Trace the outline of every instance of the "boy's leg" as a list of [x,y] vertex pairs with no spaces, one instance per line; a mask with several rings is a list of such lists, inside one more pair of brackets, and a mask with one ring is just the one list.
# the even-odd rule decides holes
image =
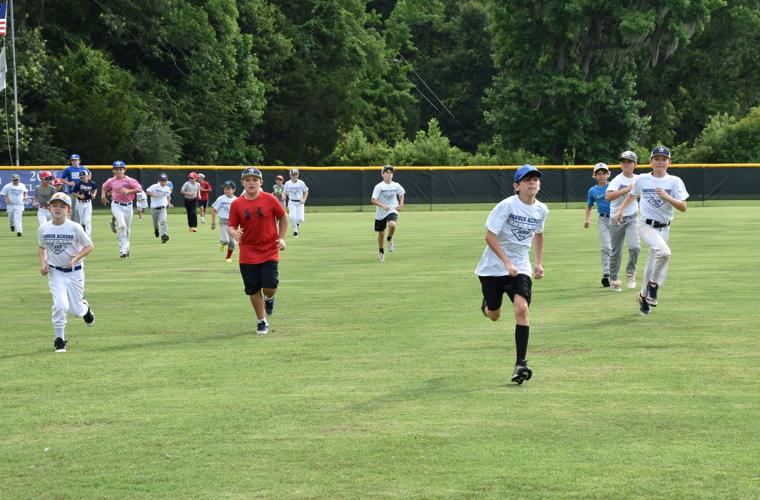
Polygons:
[[64,330],[67,323],[67,315],[69,308],[69,302],[66,284],[63,279],[64,273],[51,268],[49,278],[49,286],[53,300],[52,311],[52,324],[55,331],[56,337],[65,338],[64,334]]
[[618,224],[611,222],[609,227],[611,251],[610,258],[610,279],[613,281],[618,281],[623,250],[623,245],[626,234],[625,222]]
[[610,271],[610,258],[611,252],[610,229],[610,221],[609,217],[600,217],[598,219],[598,232],[601,246],[600,251],[602,270],[602,274],[609,279]]
[[67,297],[68,307],[68,313],[69,313],[77,317],[82,317],[88,312],[88,305],[83,301],[84,291],[84,273],[82,269],[78,271],[74,271],[65,274],[62,281],[65,283],[65,289]]
[[645,289],[649,281],[659,286],[663,284],[665,280],[671,256],[671,250],[667,243],[669,235],[669,227],[663,228],[654,228],[644,223],[641,228],[640,233],[642,238],[650,248],[648,262],[647,261],[648,273],[642,284]]
[[18,233],[23,233],[23,213],[24,209],[23,206],[16,206],[13,211],[15,231]]
[[631,220],[624,222],[625,236],[628,248],[628,260],[626,268],[626,273],[629,275],[633,275],[636,271],[636,267],[640,252],[640,247],[638,226],[638,222],[635,216],[631,216]]

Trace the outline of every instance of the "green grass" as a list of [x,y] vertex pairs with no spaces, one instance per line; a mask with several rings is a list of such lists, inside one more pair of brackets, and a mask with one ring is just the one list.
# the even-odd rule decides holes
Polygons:
[[159,245],[148,221],[134,223],[132,259],[122,262],[102,211],[96,217],[94,253],[87,260],[87,295],[98,318],[94,329],[86,329],[81,319],[69,318],[67,354],[53,354],[48,280],[38,274],[34,218],[26,217],[26,236],[17,239],[2,222],[0,272],[3,277],[0,368],[0,498],[129,497],[302,497],[679,498],[760,498],[760,342],[757,311],[759,234],[756,208],[693,208],[678,216],[670,237],[674,256],[658,307],[647,319],[639,315],[633,291],[615,294],[599,286],[598,238],[595,229],[582,229],[583,210],[552,210],[546,228],[545,280],[535,283],[529,356],[535,377],[521,386],[510,385],[514,323],[510,313],[494,324],[481,316],[479,284],[472,272],[482,252],[486,211],[409,212],[401,215],[396,251],[378,264],[370,213],[309,213],[300,240],[289,239],[281,264],[281,285],[269,336],[256,338],[254,319],[235,264],[225,264],[208,223],[196,234],[186,233],[181,214],[170,215],[170,243]]

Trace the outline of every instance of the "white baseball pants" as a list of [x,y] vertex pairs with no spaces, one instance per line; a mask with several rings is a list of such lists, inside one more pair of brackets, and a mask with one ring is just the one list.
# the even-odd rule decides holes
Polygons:
[[24,205],[18,204],[11,204],[7,206],[7,212],[9,220],[10,225],[14,227],[16,232],[23,232],[23,217]]
[[52,220],[52,216],[49,211],[50,210],[40,207],[39,206],[37,213],[37,217],[39,225],[41,225],[44,223]]
[[642,239],[649,246],[649,250],[646,264],[644,270],[641,291],[642,295],[646,295],[646,286],[649,281],[656,283],[661,286],[665,281],[671,255],[671,250],[667,243],[670,227],[656,228],[642,222],[639,228],[639,232]]
[[63,329],[67,323],[67,316],[69,313],[80,318],[87,313],[88,308],[83,301],[84,287],[85,282],[83,268],[74,271],[66,272],[55,269],[51,266],[49,269],[49,287],[53,298],[52,313],[52,323],[54,328],[59,329]]
[[79,217],[79,222],[85,229],[88,235],[92,236],[92,204],[91,200],[78,200],[76,207]]
[[228,229],[228,224],[229,220],[227,219],[220,218],[220,240],[222,244],[226,244],[230,250],[234,250],[236,247],[235,240],[229,236]]
[[118,202],[112,201],[111,206],[112,213],[116,219],[117,234],[119,243],[120,254],[128,253],[130,248],[130,243],[129,239],[131,231],[131,227],[133,214],[132,204],[123,205]]
[[305,210],[305,205],[300,202],[288,201],[288,210],[290,221],[294,231],[296,230],[296,226],[304,221],[305,216],[304,208]]

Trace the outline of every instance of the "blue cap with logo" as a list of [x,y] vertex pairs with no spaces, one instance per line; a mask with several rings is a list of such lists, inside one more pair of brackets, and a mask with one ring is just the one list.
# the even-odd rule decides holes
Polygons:
[[125,163],[123,161],[119,160],[118,160],[114,162],[112,166],[113,169],[125,169],[126,167]]
[[86,169],[79,172],[79,177],[82,177],[91,175],[91,172],[88,170]]
[[80,160],[80,156],[77,154],[73,154],[70,156],[70,160]]
[[260,179],[264,179],[260,170],[254,167],[247,167],[241,174],[241,180],[249,176],[255,176],[259,178]]
[[543,175],[534,165],[526,164],[519,168],[518,168],[514,175],[514,182],[518,183],[527,175],[533,172],[535,172],[540,179]]
[[656,147],[651,151],[650,159],[651,158],[655,156],[664,156],[668,158],[671,158],[671,154],[669,148],[661,145]]

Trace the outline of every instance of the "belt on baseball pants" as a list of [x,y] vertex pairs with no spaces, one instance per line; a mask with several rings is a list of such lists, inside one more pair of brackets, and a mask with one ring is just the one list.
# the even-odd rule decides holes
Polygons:
[[130,206],[132,205],[131,201],[130,203],[124,203],[116,201],[114,201],[112,202],[122,206]]
[[150,207],[154,210],[159,210],[167,208],[166,206],[161,206],[157,207]]
[[88,199],[86,200],[84,200],[78,199],[80,200],[76,200],[80,203],[89,203],[92,201]]
[[649,219],[645,219],[645,223],[655,228],[662,228],[670,226],[670,222],[664,223],[655,220]]
[[288,201],[293,202],[299,202],[302,200],[298,199],[300,200],[294,200],[292,199]]
[[80,264],[72,268],[66,268],[55,266],[49,266],[52,267],[52,268],[62,272],[67,273],[74,271],[76,271],[82,269],[82,265]]
[[610,218],[610,214],[604,214],[600,213],[599,216],[599,217]]

